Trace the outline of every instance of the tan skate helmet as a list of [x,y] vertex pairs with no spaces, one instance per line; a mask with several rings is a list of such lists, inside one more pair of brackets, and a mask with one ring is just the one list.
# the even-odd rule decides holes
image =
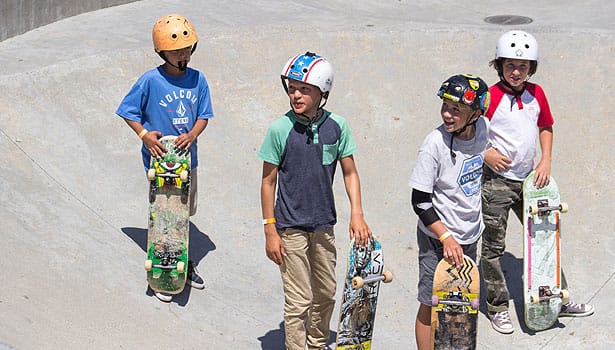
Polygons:
[[190,21],[182,15],[176,14],[169,14],[158,19],[153,28],[152,33],[152,37],[155,51],[158,53],[161,51],[167,51],[180,49],[195,45],[199,39],[196,31]]

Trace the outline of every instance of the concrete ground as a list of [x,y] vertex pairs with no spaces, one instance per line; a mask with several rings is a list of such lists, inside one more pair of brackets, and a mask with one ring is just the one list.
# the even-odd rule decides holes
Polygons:
[[[381,289],[373,349],[414,349],[414,318],[416,313],[417,251],[415,240],[416,215],[411,210],[407,180],[423,137],[439,124],[439,99],[434,95],[443,80],[456,73],[474,73],[493,83],[498,77],[489,65],[500,33],[519,28],[535,33],[542,50],[538,73],[531,79],[545,87],[556,121],[552,171],[571,210],[563,218],[563,261],[574,301],[593,303],[596,313],[585,319],[563,319],[553,328],[536,334],[523,327],[521,281],[522,250],[520,224],[511,219],[505,264],[512,297],[515,332],[507,337],[494,331],[484,313],[479,317],[479,349],[611,349],[615,344],[612,323],[615,241],[609,217],[613,213],[615,154],[613,107],[615,103],[615,27],[613,2],[519,1],[494,4],[490,1],[317,1],[265,0],[251,2],[209,1],[159,1],[147,0],[84,14],[53,23],[0,43],[0,192],[0,235],[3,252],[0,256],[0,349],[134,349],[157,348],[202,349],[283,349],[282,292],[278,268],[265,257],[259,198],[261,163],[256,154],[270,122],[289,108],[278,77],[282,64],[293,54],[312,49],[332,61],[337,76],[328,108],[348,118],[359,147],[356,159],[363,186],[363,201],[367,220],[384,245],[386,263],[397,279]],[[143,267],[147,219],[147,188],[139,154],[140,140],[113,111],[140,74],[162,62],[152,50],[151,27],[159,16],[174,12],[184,13],[194,22],[201,39],[191,65],[205,72],[210,83],[216,116],[200,139],[199,210],[191,227],[191,255],[208,284],[204,291],[187,289],[168,305],[148,294]],[[348,203],[339,177],[336,186],[339,221],[337,228],[339,298],[348,248]],[[495,15],[520,15],[532,18],[533,23],[517,26],[487,24],[483,18]],[[333,317],[330,334],[334,337],[338,321]]]

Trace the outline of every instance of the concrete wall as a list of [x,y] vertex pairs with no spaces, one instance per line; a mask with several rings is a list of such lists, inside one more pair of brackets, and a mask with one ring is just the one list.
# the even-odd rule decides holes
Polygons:
[[135,1],[135,0],[40,0],[6,0],[0,2],[0,41],[21,34],[38,27],[51,23],[60,19],[95,10],[127,3]]

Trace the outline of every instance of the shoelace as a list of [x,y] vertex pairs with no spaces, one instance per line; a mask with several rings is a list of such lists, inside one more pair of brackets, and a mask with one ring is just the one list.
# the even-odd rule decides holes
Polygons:
[[499,312],[494,315],[494,321],[500,321],[503,323],[511,323],[511,321],[510,316],[508,311],[503,311],[505,312]]
[[572,302],[567,302],[563,307],[564,310],[568,309],[581,310],[582,308],[582,306],[583,305]]

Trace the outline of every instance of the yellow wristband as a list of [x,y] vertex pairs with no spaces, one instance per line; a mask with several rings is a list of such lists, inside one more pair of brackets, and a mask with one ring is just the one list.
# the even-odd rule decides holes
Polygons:
[[142,129],[138,134],[138,136],[141,140],[145,134],[149,132],[148,130],[144,128],[145,129]]
[[442,242],[449,237],[453,235],[452,234],[450,231],[447,231],[438,238],[440,242]]
[[266,218],[268,219],[263,219],[262,224],[263,222],[263,225],[274,223],[276,223],[276,219],[274,218]]

